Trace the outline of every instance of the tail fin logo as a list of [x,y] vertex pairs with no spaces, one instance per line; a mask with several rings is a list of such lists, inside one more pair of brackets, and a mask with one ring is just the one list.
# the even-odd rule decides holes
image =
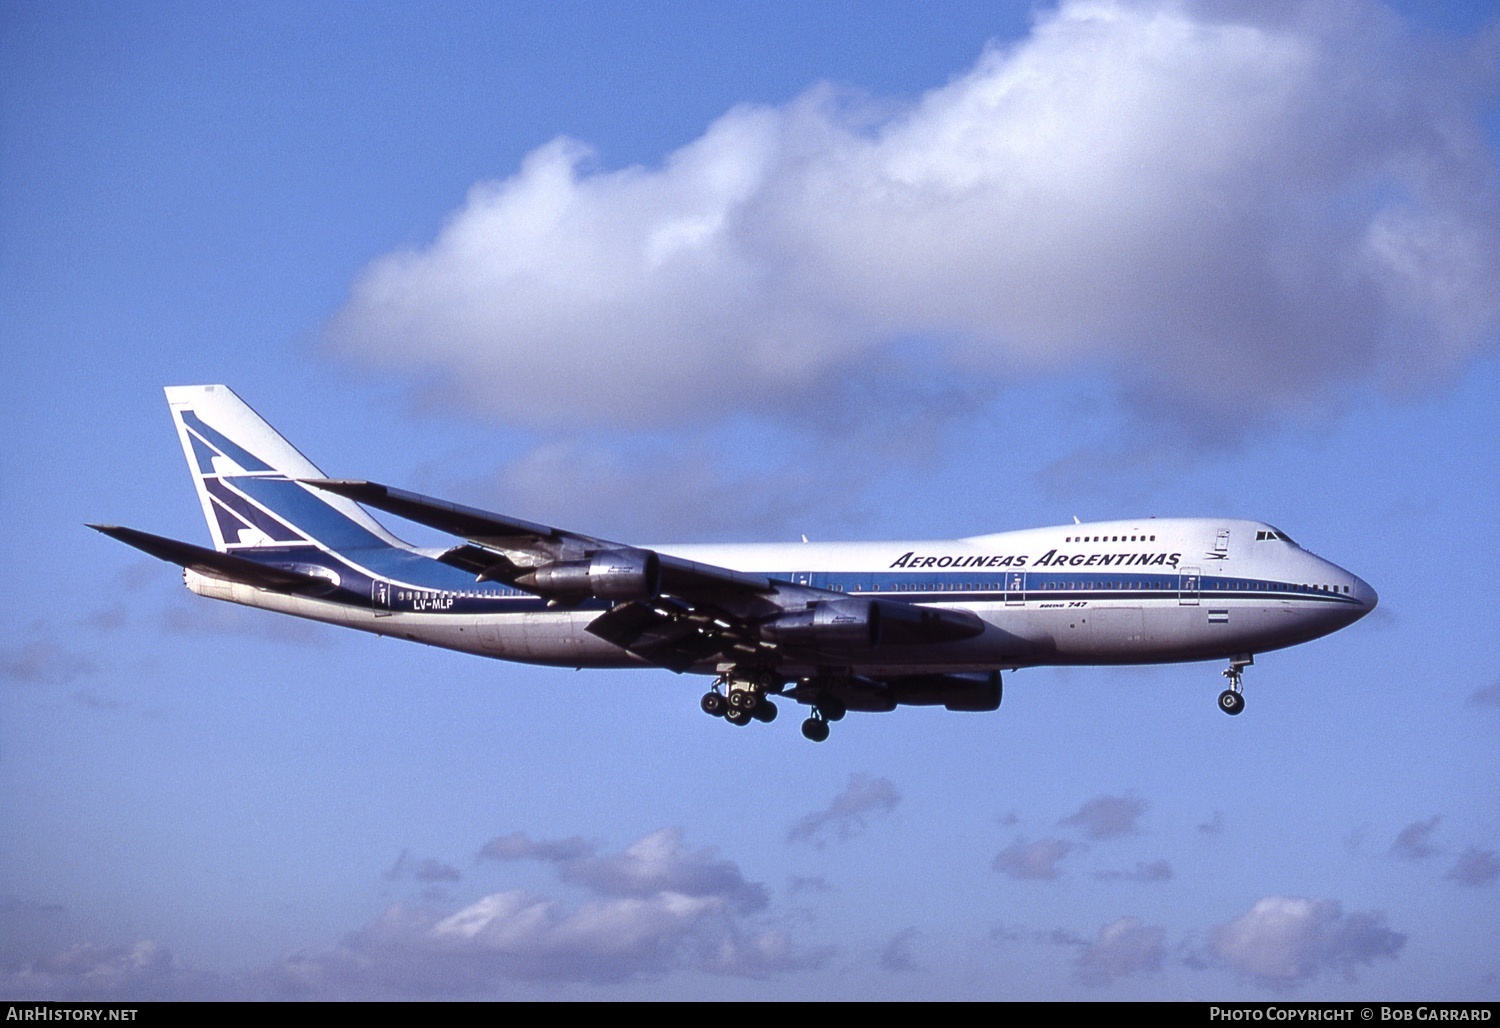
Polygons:
[[272,510],[257,504],[247,492],[256,488],[251,484],[255,479],[274,480],[294,489],[299,488],[264,461],[203,421],[193,409],[180,411],[181,426],[195,463],[196,478],[206,498],[225,549],[305,544],[311,541],[290,524],[277,517]]
[[198,472],[205,475],[224,474],[228,475],[273,471],[270,466],[202,421],[193,409],[185,409],[180,414],[192,446]]
[[166,395],[215,545],[218,551],[315,546],[340,553],[359,548],[402,546],[352,500],[332,495],[319,495],[297,481],[326,476],[227,387],[220,385],[167,387]]

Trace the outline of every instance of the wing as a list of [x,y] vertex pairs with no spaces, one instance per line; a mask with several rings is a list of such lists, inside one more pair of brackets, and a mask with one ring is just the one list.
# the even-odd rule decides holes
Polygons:
[[729,569],[476,509],[367,481],[306,479],[306,484],[465,539],[436,558],[474,574],[478,580],[499,580],[565,607],[596,599],[613,604],[590,623],[587,631],[655,664],[680,672],[711,658],[771,661],[772,652],[784,648],[816,652],[865,648],[881,642],[930,642],[971,637],[984,629],[972,612],[912,606],[894,601],[860,598],[750,572]]
[[754,574],[703,564],[620,543],[473,508],[368,481],[312,479],[305,483],[467,540],[436,558],[474,574],[478,580],[497,580],[537,594],[560,606],[596,598],[615,602],[588,626],[588,631],[651,662],[680,671],[710,657],[758,646],[753,626],[782,611],[795,593],[804,603],[823,592]]

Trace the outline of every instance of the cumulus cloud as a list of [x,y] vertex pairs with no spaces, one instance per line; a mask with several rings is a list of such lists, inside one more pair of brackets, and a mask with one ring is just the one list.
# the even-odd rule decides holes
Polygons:
[[0,996],[42,1000],[154,1000],[238,998],[238,987],[224,978],[185,966],[168,950],[145,938],[107,946],[79,939],[65,907],[6,898],[0,901]]
[[535,149],[510,177],[478,184],[428,247],[381,257],[363,271],[329,330],[334,346],[356,359],[419,370],[471,408],[530,425],[646,426],[853,402],[832,386],[857,369],[876,378],[894,349],[919,337],[951,378],[1006,382],[1032,373],[1116,368],[1141,396],[1162,396],[1203,380],[1234,380],[1237,411],[1266,413],[1323,403],[1349,375],[1374,372],[1401,383],[1444,374],[1492,344],[1500,310],[1500,215],[1494,157],[1481,125],[1495,84],[1492,55],[1444,50],[1374,4],[1312,1],[1290,9],[1170,2],[1075,0],[1039,17],[1026,39],[987,50],[969,70],[907,103],[881,102],[818,86],[783,107],[734,107],[657,167],[600,168],[584,143],[560,138]]
[[1092,985],[1106,985],[1120,978],[1132,975],[1144,975],[1159,970],[1165,955],[1165,928],[1146,925],[1140,918],[1127,916],[1102,926],[1096,939],[1086,945],[1078,958],[1078,972],[1084,983]]
[[1500,877],[1500,855],[1496,851],[1470,847],[1459,858],[1444,877],[1467,886],[1480,886],[1489,884]]
[[576,837],[559,840],[533,840],[521,832],[492,839],[479,851],[482,858],[501,860],[534,859],[557,865],[560,878],[608,896],[644,897],[666,892],[690,896],[720,896],[741,912],[757,911],[769,904],[765,887],[747,881],[733,862],[719,858],[711,847],[692,851],[683,846],[681,829],[673,827],[650,833],[618,853],[599,855],[597,845]]
[[1344,912],[1338,902],[1327,899],[1272,896],[1261,899],[1243,916],[1212,929],[1211,948],[1216,958],[1270,988],[1286,988],[1304,984],[1329,971],[1353,980],[1357,968],[1381,958],[1394,958],[1405,944],[1406,935],[1386,927],[1383,913]]
[[1433,856],[1441,851],[1431,843],[1431,838],[1438,824],[1441,820],[1441,815],[1435,815],[1429,819],[1414,822],[1406,827],[1397,835],[1390,848],[1389,853],[1392,857],[1409,860],[1418,860]]
[[1081,827],[1088,838],[1095,839],[1105,839],[1136,833],[1137,821],[1147,808],[1147,803],[1143,800],[1129,797],[1101,796],[1085,802],[1078,811],[1061,821],[1065,825]]
[[861,834],[866,829],[868,818],[873,815],[889,815],[902,799],[893,784],[884,777],[876,778],[864,772],[851,775],[848,786],[825,809],[808,814],[799,820],[788,832],[788,842],[821,842],[826,829],[832,832],[840,839],[845,840]]
[[569,861],[563,866],[562,877],[606,895],[644,897],[667,893],[697,898],[712,897],[741,912],[752,912],[768,906],[769,898],[764,887],[746,880],[735,863],[718,858],[712,847],[691,851],[683,846],[680,828],[667,828],[648,834],[619,853],[584,857]]
[[585,888],[590,898],[576,904],[522,890],[495,891],[455,909],[437,905],[395,905],[329,952],[295,955],[265,975],[265,987],[271,994],[322,998],[464,996],[493,994],[506,983],[528,981],[610,983],[689,967],[718,974],[759,977],[796,967],[816,966],[826,954],[798,949],[785,932],[751,921],[747,916],[768,906],[764,887],[747,881],[734,863],[716,858],[711,850],[687,850],[677,829],[664,829],[644,837],[617,853],[600,853],[595,845],[575,840],[532,840],[520,834],[501,837],[485,845],[484,855],[497,860],[538,859],[555,866],[559,880]]
[[722,908],[713,899],[664,894],[647,899],[602,899],[569,909],[559,902],[515,890],[487,895],[453,913],[428,907],[393,906],[374,922],[349,936],[333,953],[289,957],[273,974],[285,994],[332,998],[369,995],[418,996],[468,995],[485,992],[508,980],[529,981],[617,982],[641,973],[663,972],[676,966],[703,924]]
[[1066,840],[1055,838],[1046,838],[1032,843],[1018,842],[1000,851],[992,863],[993,870],[1013,878],[1024,880],[1053,880],[1062,876],[1057,864],[1074,848],[1074,844]]

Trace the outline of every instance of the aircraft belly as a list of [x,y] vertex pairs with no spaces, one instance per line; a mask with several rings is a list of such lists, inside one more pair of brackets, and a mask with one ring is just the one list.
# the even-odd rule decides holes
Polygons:
[[484,616],[419,613],[377,613],[371,608],[340,602],[285,594],[189,571],[186,578],[189,589],[201,596],[454,650],[524,662],[567,666],[612,667],[637,666],[640,662],[627,653],[582,631],[595,614],[560,612]]
[[1198,605],[1166,605],[1155,607],[1109,607],[1098,605],[1069,609],[1027,612],[1031,624],[1027,634],[1045,654],[1034,662],[1040,664],[1112,664],[1163,663],[1224,658],[1240,653],[1266,652],[1313,639],[1339,627],[1310,612],[1283,604],[1216,604],[1206,600]]
[[598,615],[598,611],[547,611],[508,616],[499,631],[506,659],[537,663],[571,666],[629,666],[638,663],[632,656],[614,645],[587,632],[586,628]]

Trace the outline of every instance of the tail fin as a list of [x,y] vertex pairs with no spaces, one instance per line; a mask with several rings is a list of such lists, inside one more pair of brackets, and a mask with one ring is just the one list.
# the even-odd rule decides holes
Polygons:
[[333,551],[406,545],[391,535],[351,499],[303,486],[297,479],[324,478],[323,474],[228,387],[220,385],[166,387],[166,396],[216,550],[223,553],[312,546]]

